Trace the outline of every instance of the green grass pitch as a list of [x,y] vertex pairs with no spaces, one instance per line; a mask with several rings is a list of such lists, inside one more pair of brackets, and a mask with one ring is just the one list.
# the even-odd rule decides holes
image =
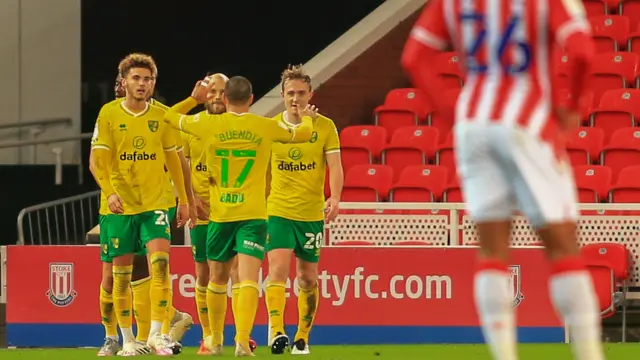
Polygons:
[[[312,346],[312,355],[304,357],[302,359],[341,360],[393,359],[410,360],[416,359],[453,360],[491,360],[485,345],[369,345],[367,346]],[[78,360],[96,357],[97,349],[0,349],[0,360],[32,360],[49,358],[53,359]],[[520,360],[568,360],[572,359],[569,346],[562,344],[528,344],[519,346]],[[629,343],[625,344],[605,344],[607,358],[618,360],[637,360],[640,356],[640,345],[636,343]],[[207,356],[199,356],[195,354],[197,348],[185,348],[183,353],[173,357],[186,360],[207,358]],[[260,346],[256,352],[257,357],[289,358],[288,354],[277,356],[270,354],[265,346]],[[234,358],[232,348],[225,348],[225,355],[221,358]]]

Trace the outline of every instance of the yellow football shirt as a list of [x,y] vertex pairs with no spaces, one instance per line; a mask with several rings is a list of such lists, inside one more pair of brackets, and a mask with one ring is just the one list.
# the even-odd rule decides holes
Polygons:
[[[340,141],[334,121],[320,114],[313,122],[313,130],[311,138],[308,142],[297,144],[290,144],[274,143],[272,147],[271,164],[271,189],[267,204],[268,215],[277,216],[292,220],[303,221],[319,221],[324,219],[324,188],[326,172],[326,154],[340,152]],[[293,129],[297,126],[286,121],[282,112],[272,119],[278,123]]]
[[147,103],[146,109],[139,113],[134,113],[125,107],[122,100],[117,104],[108,103],[102,107],[97,120],[92,141],[92,149],[105,149],[110,150],[112,155],[111,184],[123,202],[124,214],[131,215],[154,210],[167,210],[170,205],[164,195],[165,187],[165,160],[164,151],[176,151],[176,138],[175,133],[163,120],[165,113],[163,109]]
[[[168,204],[170,204],[169,207],[175,207],[177,204],[176,199],[176,195],[171,177],[165,165],[165,187],[164,196]],[[176,151],[183,151],[183,144],[180,132],[173,128],[169,127],[170,131],[174,132],[173,136],[175,136],[176,142]],[[166,105],[153,98],[149,99],[149,103],[158,107],[165,111],[170,108]]]
[[[166,120],[182,131],[201,138],[207,142],[205,157],[209,175],[215,184],[210,187],[210,201],[211,205],[210,222],[229,222],[267,218],[265,193],[266,189],[266,174],[273,142],[297,142],[308,141],[311,135],[310,118],[304,119],[306,126],[295,129],[291,129],[270,119],[248,113],[238,114],[230,112],[218,115],[202,113],[190,116],[170,112],[167,115]],[[185,101],[192,101],[195,107],[195,100],[189,99]]]
[[[164,195],[170,207],[175,207],[177,203],[173,184],[170,176],[165,166],[165,174],[166,186]],[[100,198],[100,202],[99,215],[105,215],[110,214],[110,212],[105,194],[101,191]],[[182,143],[180,135],[180,132],[173,128],[169,127],[176,139],[176,151],[182,151]],[[170,108],[152,97],[148,102],[166,111]],[[123,99],[124,98],[118,98],[104,105],[107,106],[112,105],[119,106]],[[97,121],[94,130],[97,128]]]
[[[209,200],[210,184],[208,168],[205,160],[206,144],[203,140],[196,136],[181,131],[183,146],[183,151],[186,157],[190,159],[190,164],[192,185],[195,195],[205,200]],[[198,220],[197,224],[207,224],[209,221]],[[207,114],[205,110],[200,114]]]

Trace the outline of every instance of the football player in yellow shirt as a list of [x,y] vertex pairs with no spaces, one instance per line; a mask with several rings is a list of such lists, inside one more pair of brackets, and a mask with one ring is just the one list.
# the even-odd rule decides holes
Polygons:
[[[303,144],[277,144],[272,145],[271,168],[271,185],[267,204],[268,218],[268,240],[266,248],[269,262],[269,268],[266,292],[266,300],[269,317],[269,329],[271,350],[272,354],[281,354],[288,350],[289,340],[284,328],[284,314],[286,299],[286,282],[290,273],[291,255],[295,255],[297,259],[297,277],[299,290],[298,305],[298,328],[291,350],[291,354],[309,354],[309,334],[319,303],[318,278],[318,262],[323,238],[325,221],[332,221],[337,215],[343,183],[343,171],[341,162],[339,137],[333,120],[319,114],[314,121],[311,139]],[[301,122],[298,109],[306,107],[313,96],[311,80],[299,65],[285,69],[282,75],[281,88],[286,110],[272,119],[278,123],[289,128],[297,128]],[[329,169],[331,196],[325,203],[324,189],[327,165]]]
[[113,260],[113,305],[123,338],[122,356],[136,355],[136,342],[132,332],[131,317],[132,297],[130,288],[133,259],[133,254],[144,246],[148,249],[151,266],[150,295],[151,301],[151,327],[148,345],[159,355],[173,355],[171,344],[161,334],[162,324],[167,315],[170,292],[169,259],[170,243],[170,230],[167,214],[169,204],[163,194],[165,164],[177,189],[179,200],[177,215],[178,225],[183,226],[189,216],[188,202],[180,160],[175,150],[179,138],[162,122],[165,111],[147,102],[149,88],[153,83],[157,68],[152,58],[142,54],[131,54],[121,61],[119,68],[126,90],[126,96],[119,107],[107,105],[103,106],[98,117],[92,145],[94,155],[96,179],[107,198],[109,211],[101,231],[106,230],[109,240],[107,252]]
[[205,344],[214,354],[222,353],[224,319],[227,305],[226,288],[233,259],[237,254],[239,279],[238,311],[235,315],[236,331],[236,356],[253,356],[249,343],[259,299],[258,277],[263,258],[266,239],[266,185],[265,178],[273,142],[305,142],[311,138],[312,118],[316,115],[312,108],[300,109],[301,125],[294,130],[269,119],[248,113],[253,97],[251,84],[246,78],[235,76],[226,83],[223,98],[228,112],[219,115],[199,114],[192,116],[183,115],[177,110],[185,104],[193,107],[208,100],[214,82],[198,82],[190,97],[168,110],[165,120],[178,129],[207,141],[206,162],[211,183],[210,190],[211,207],[208,230],[206,254],[210,269],[207,299],[212,336]]
[[[150,328],[151,309],[150,294],[150,276],[146,248],[143,248],[135,254],[131,281],[133,294],[133,309],[137,327],[136,342],[138,356],[148,354],[152,351],[147,344]],[[102,323],[105,328],[105,340],[97,356],[115,356],[120,349],[116,318],[113,306],[112,289],[113,285],[112,266],[112,260],[108,253],[109,240],[107,231],[100,231],[101,259],[103,266],[100,293],[100,308]],[[180,347],[179,343],[186,331],[193,323],[191,316],[187,313],[176,310],[171,304],[168,309],[169,313],[163,324],[162,334],[168,337]],[[176,204],[173,186],[167,174],[165,196],[168,203],[172,204],[168,211],[169,222],[172,222],[175,216]],[[121,75],[117,74],[114,89],[116,99],[107,104],[119,106],[120,102],[125,99],[126,94]],[[191,179],[188,163],[179,145],[177,149],[182,165],[185,185],[188,190],[191,186]],[[103,227],[109,211],[105,194],[101,192],[99,215],[101,228]],[[148,93],[148,102],[166,110],[168,107],[151,97],[154,91],[157,74],[155,74]],[[96,179],[95,160],[91,150],[89,162],[90,171]],[[189,202],[193,202],[193,192],[187,191]]]

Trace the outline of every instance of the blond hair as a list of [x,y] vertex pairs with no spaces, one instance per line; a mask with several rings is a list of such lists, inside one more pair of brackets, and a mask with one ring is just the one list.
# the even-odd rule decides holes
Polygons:
[[139,53],[133,53],[128,55],[119,63],[118,70],[119,73],[124,79],[132,68],[143,68],[147,69],[151,72],[153,77],[157,77],[157,67],[154,60],[151,56],[145,54]]
[[311,80],[310,76],[306,74],[302,67],[302,64],[298,65],[291,65],[284,70],[281,76],[281,87],[284,92],[284,86],[287,81],[295,80],[299,80],[309,85],[309,90],[312,90]]

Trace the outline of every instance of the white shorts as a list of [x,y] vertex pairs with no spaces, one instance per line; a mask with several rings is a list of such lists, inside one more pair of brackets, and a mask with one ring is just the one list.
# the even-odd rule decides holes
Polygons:
[[571,166],[568,161],[562,162],[558,160],[550,144],[545,143],[521,129],[509,128],[499,124],[480,124],[471,122],[457,124],[455,128],[457,166],[468,211],[475,222],[509,220],[517,209],[528,218],[531,225],[538,228],[550,223],[557,223],[577,220],[578,216],[575,185]]

